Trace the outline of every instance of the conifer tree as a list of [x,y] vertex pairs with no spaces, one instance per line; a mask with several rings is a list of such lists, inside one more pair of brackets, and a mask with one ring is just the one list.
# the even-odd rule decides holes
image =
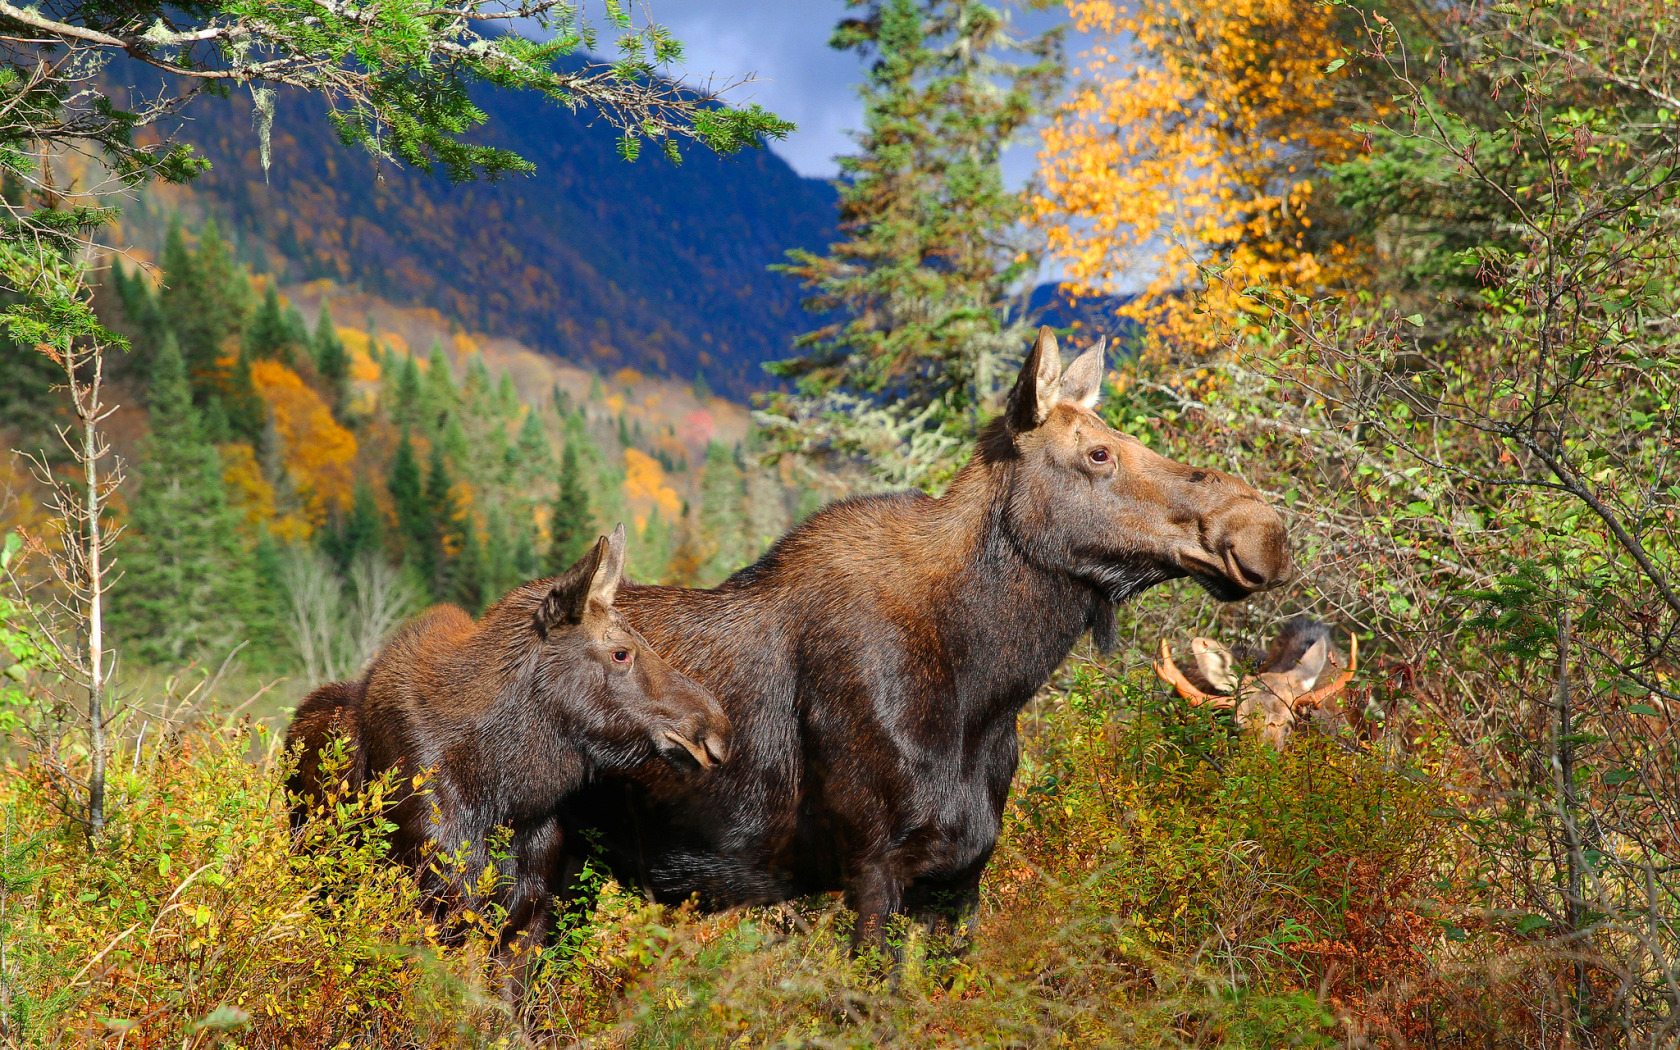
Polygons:
[[432,521],[432,547],[429,553],[432,573],[431,580],[432,593],[442,600],[448,597],[452,567],[446,562],[443,542],[446,536],[461,541],[473,533],[469,514],[459,526],[457,522],[457,509],[452,493],[452,481],[442,446],[434,442],[431,448],[425,484],[424,499]]
[[143,662],[172,665],[206,651],[225,648],[244,632],[253,600],[259,594],[252,563],[238,542],[233,514],[227,504],[219,454],[203,435],[199,413],[194,407],[184,361],[174,339],[166,339],[154,364],[149,433],[141,459],[138,490],[131,504],[127,553],[112,609],[120,629]]
[[414,567],[429,589],[437,571],[438,531],[433,507],[427,500],[420,468],[409,434],[405,429],[387,475],[387,486],[392,497],[406,560]]
[[708,445],[705,465],[701,480],[701,501],[699,511],[699,525],[702,552],[701,579],[709,585],[720,581],[745,564],[750,553],[744,540],[745,485],[742,472],[730,450],[714,440]]
[[[346,571],[357,555],[364,552],[378,553],[382,546],[384,524],[371,486],[365,478],[359,478],[356,484],[350,510],[335,527],[323,530],[321,544],[325,553],[334,559],[341,571]],[[413,463],[412,448],[409,448],[409,463]],[[418,474],[416,469],[412,474],[417,481]]]
[[[220,397],[213,397],[207,410],[222,414],[229,437],[249,442],[255,447],[262,441],[267,421],[267,409],[254,384],[251,372],[252,355],[248,347],[242,347]],[[214,428],[207,428],[214,434]]]
[[262,302],[243,331],[243,349],[251,360],[267,359],[275,360],[291,368],[295,363],[295,345],[292,340],[293,334],[281,306],[275,283],[271,279],[268,283]]
[[224,344],[242,329],[248,308],[248,283],[236,268],[221,239],[214,218],[205,223],[197,253],[188,250],[178,217],[170,226],[163,257],[164,287],[159,300],[167,326],[175,334],[199,403],[214,395],[218,360],[223,355]]
[[437,433],[443,428],[448,417],[460,405],[460,393],[455,384],[447,358],[440,343],[434,339],[431,349],[425,374],[420,403],[422,425],[431,433]]
[[514,446],[514,454],[518,466],[526,477],[535,479],[547,476],[554,462],[552,449],[535,410],[527,412]]
[[327,399],[336,417],[342,419],[348,407],[349,399],[349,358],[326,306],[322,304],[311,345],[315,368],[328,393]]
[[493,586],[488,575],[485,549],[468,514],[462,525],[459,550],[451,565],[446,585],[440,596],[453,601],[475,617],[485,606]]
[[[1037,246],[1021,240],[1026,195],[1005,189],[999,159],[1005,144],[1024,131],[1058,89],[1064,74],[1059,29],[1026,41],[1012,38],[1002,14],[978,0],[847,0],[867,13],[839,24],[830,46],[854,52],[870,63],[864,80],[865,129],[858,137],[859,153],[841,159],[841,240],[824,257],[800,248],[781,269],[813,289],[806,308],[839,318],[796,339],[801,356],[766,367],[775,375],[797,381],[798,395],[771,397],[768,422],[785,448],[866,456],[926,434],[915,463],[887,465],[910,481],[938,480],[957,449],[996,406],[1029,339],[1022,299],[1038,260]],[[1009,51],[1030,57],[1022,64],[1001,57]],[[803,426],[815,415],[827,426]]]
[[568,441],[563,452],[558,493],[552,506],[550,520],[550,542],[546,569],[550,575],[558,575],[571,566],[584,552],[595,537],[587,492],[583,486],[575,439]]
[[149,371],[149,366],[161,346],[166,326],[166,322],[158,300],[138,268],[130,275],[119,260],[113,267],[114,284],[121,303],[132,353],[130,360],[144,373]]
[[493,505],[486,515],[484,562],[484,589],[482,600],[485,607],[493,603],[520,581],[519,569],[515,562],[515,550],[506,513],[500,505]]
[[421,419],[422,383],[417,363],[411,355],[404,355],[395,369],[397,375],[394,402],[391,413],[392,422],[406,429],[419,424]]

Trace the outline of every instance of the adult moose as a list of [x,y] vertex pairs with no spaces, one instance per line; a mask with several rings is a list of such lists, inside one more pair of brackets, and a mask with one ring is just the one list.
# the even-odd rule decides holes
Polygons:
[[[715,766],[728,756],[730,727],[712,695],[661,659],[614,608],[624,561],[625,533],[621,524],[561,576],[516,589],[474,621],[458,606],[438,605],[412,620],[386,645],[358,682],[323,685],[301,703],[286,740],[302,753],[289,787],[297,797],[294,826],[333,792],[324,779],[320,751],[335,731],[345,735],[351,760],[343,785],[354,789],[385,770],[397,771],[396,794],[386,815],[393,825],[392,854],[415,869],[422,889],[439,921],[452,922],[463,908],[484,909],[472,884],[494,862],[502,881],[491,897],[507,911],[499,948],[508,956],[522,943],[540,946],[547,940],[552,912],[549,893],[563,854],[557,804],[598,770],[633,769],[659,757],[676,770]],[[491,849],[492,832],[502,826],[512,834],[505,853]],[[430,790],[420,791],[422,772],[430,775]]]
[[567,827],[592,829],[613,875],[671,903],[696,895],[706,908],[769,902],[841,888],[858,917],[853,944],[879,942],[885,918],[904,911],[927,921],[958,921],[971,910],[996,840],[1018,753],[1015,717],[1088,628],[1105,649],[1115,645],[1114,605],[1157,583],[1188,576],[1227,602],[1282,583],[1291,572],[1283,521],[1250,487],[1230,475],[1171,462],[1104,424],[1094,412],[1105,368],[1100,343],[1062,371],[1056,337],[1045,328],[1027,357],[1005,413],[984,430],[969,461],[940,499],[913,492],[852,499],[831,505],[788,533],[759,560],[712,590],[625,585],[617,604],[665,658],[717,695],[735,728],[736,751],[729,764],[701,783],[652,772],[632,780],[605,779],[572,796],[561,809]]

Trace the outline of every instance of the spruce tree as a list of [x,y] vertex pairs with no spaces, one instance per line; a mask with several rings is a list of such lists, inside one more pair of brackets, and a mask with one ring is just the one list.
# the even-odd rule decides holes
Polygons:
[[[830,43],[865,59],[865,129],[858,137],[859,153],[840,159],[840,224],[844,236],[824,257],[800,248],[780,268],[812,289],[806,308],[839,318],[796,339],[801,356],[767,366],[774,375],[796,381],[798,394],[771,398],[770,409],[785,421],[776,433],[786,447],[861,455],[910,441],[919,433],[937,435],[922,462],[902,465],[905,481],[950,470],[950,455],[977,430],[1013,378],[1013,363],[1030,342],[1023,298],[1038,263],[1038,247],[1021,239],[1026,195],[1006,189],[999,162],[1003,147],[1029,127],[1058,89],[1064,75],[1059,29],[1030,40],[1014,40],[1001,13],[975,0],[848,0],[867,14],[841,22]],[[795,420],[822,417],[829,427],[817,440]],[[999,56],[1012,51],[1030,60],[1015,64]]]
[[558,575],[571,566],[584,552],[595,538],[595,528],[591,516],[588,496],[582,481],[575,441],[568,441],[563,452],[558,493],[551,508],[549,549],[546,570],[551,575]]
[[394,403],[391,412],[392,421],[397,425],[406,429],[419,424],[421,419],[422,381],[416,361],[411,355],[405,355],[396,367],[397,377],[395,385]]
[[262,441],[267,420],[267,408],[255,388],[251,371],[252,354],[248,347],[242,347],[224,389],[219,396],[211,395],[209,410],[223,413],[229,438],[250,442],[255,447]]
[[311,345],[315,368],[327,393],[327,399],[336,418],[343,419],[349,403],[349,357],[333,323],[326,306],[322,304]]
[[433,507],[427,500],[421,472],[408,431],[404,430],[387,476],[387,486],[392,497],[406,561],[413,566],[429,589],[437,571],[438,531]]
[[492,585],[488,575],[485,550],[469,513],[462,525],[459,550],[452,563],[446,584],[439,597],[453,601],[474,616],[481,612],[489,598]]
[[275,283],[271,280],[268,284],[262,302],[253,315],[243,334],[243,349],[252,360],[264,359],[275,360],[289,367],[294,366],[296,347],[292,340],[293,334],[281,305]]
[[[358,478],[355,488],[351,508],[335,526],[321,531],[321,544],[324,552],[334,559],[341,571],[346,571],[357,555],[364,552],[378,552],[382,547],[384,524],[371,486],[365,478]],[[411,447],[408,461],[413,464]],[[418,481],[418,472],[414,470],[414,480]]]
[[701,579],[709,585],[720,581],[745,564],[750,552],[744,538],[745,487],[743,474],[733,454],[721,442],[709,442],[701,484],[701,499],[698,522],[704,556],[701,566]]
[[524,472],[525,477],[534,479],[547,476],[554,464],[553,453],[536,411],[527,412],[514,446],[514,454],[519,469]]
[[432,573],[431,580],[432,593],[441,600],[448,599],[451,567],[445,560],[443,546],[445,536],[461,541],[473,532],[469,516],[457,526],[457,509],[452,493],[453,484],[442,447],[434,442],[430,453],[424,493],[425,502],[433,523],[431,548],[429,555]]
[[460,393],[455,384],[447,358],[440,343],[434,339],[428,361],[420,401],[420,419],[429,434],[440,432],[450,414],[460,405]]
[[149,433],[142,452],[137,491],[131,503],[122,574],[113,599],[113,617],[139,659],[158,667],[229,646],[242,634],[259,591],[252,562],[238,541],[235,518],[227,503],[219,454],[204,436],[198,411],[194,408],[185,363],[173,339],[166,339],[154,364]]

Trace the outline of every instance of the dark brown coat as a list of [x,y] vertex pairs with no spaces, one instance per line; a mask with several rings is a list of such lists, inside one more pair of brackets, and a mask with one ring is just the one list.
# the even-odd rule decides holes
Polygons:
[[[395,771],[393,854],[416,868],[422,887],[441,918],[464,906],[483,907],[467,889],[492,862],[497,865],[502,885],[493,899],[508,910],[503,947],[519,936],[540,944],[547,936],[551,914],[548,885],[557,879],[563,839],[556,812],[562,800],[598,771],[634,769],[659,758],[689,769],[721,762],[729,751],[729,721],[711,694],[662,660],[615,607],[623,562],[624,534],[622,525],[561,577],[529,584],[505,596],[476,623],[458,606],[435,606],[405,626],[377,656],[360,682],[324,685],[301,704],[287,739],[302,752],[292,786],[299,798],[295,821],[323,796],[319,750],[333,731],[348,731],[357,758],[345,779],[354,787],[387,770]],[[499,826],[512,831],[507,860],[492,858],[486,839]],[[465,845],[458,863],[438,863],[437,853],[453,854]],[[413,786],[418,774],[426,774],[424,789]]]
[[717,694],[735,727],[736,755],[704,781],[682,781],[656,771],[635,779],[609,778],[571,797],[563,808],[568,828],[594,828],[614,874],[669,902],[696,895],[712,908],[844,888],[864,939],[889,915],[908,909],[932,919],[959,917],[975,904],[981,875],[993,849],[1017,758],[1016,715],[1088,629],[1112,646],[1115,604],[1152,585],[1189,575],[1224,601],[1281,583],[1291,572],[1283,523],[1249,486],[1231,476],[1171,462],[1103,423],[1093,411],[1104,370],[1100,345],[1062,371],[1054,337],[1045,329],[1026,362],[1006,414],[987,429],[970,460],[941,499],[912,493],[848,500],[823,510],[779,540],[765,556],[712,591],[626,585],[618,600],[629,619],[673,664]]

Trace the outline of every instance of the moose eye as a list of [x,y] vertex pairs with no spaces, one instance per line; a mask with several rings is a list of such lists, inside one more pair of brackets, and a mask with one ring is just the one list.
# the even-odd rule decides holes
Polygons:
[[612,652],[612,657],[615,662],[623,664],[628,664],[631,660],[631,654],[629,650],[625,649],[620,649]]
[[1090,460],[1094,463],[1100,464],[1107,463],[1110,459],[1110,453],[1108,449],[1104,447],[1098,447],[1091,450],[1089,454]]

